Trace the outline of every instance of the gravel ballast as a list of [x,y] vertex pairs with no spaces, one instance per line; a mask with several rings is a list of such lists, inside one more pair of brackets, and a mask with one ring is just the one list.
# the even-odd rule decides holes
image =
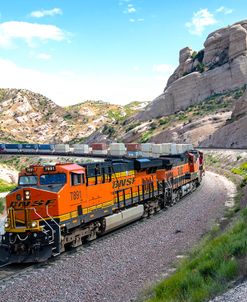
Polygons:
[[185,253],[189,251],[212,226],[217,218],[221,217],[225,208],[225,202],[232,198],[235,188],[232,183],[224,177],[207,171],[201,186],[195,192],[189,195],[173,207],[149,219],[143,220],[96,241],[91,246],[83,247],[72,254],[63,255],[49,265],[41,269],[37,269],[23,277],[19,277],[6,283],[0,292],[0,301],[20,302],[25,301],[45,301],[56,302],[60,301],[93,302],[103,301],[112,302],[122,302],[133,301],[146,289],[152,284],[165,277],[171,270],[175,262]]

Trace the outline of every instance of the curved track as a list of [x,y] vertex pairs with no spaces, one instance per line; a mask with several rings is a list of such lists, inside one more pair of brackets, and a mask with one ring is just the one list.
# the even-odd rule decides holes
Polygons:
[[85,247],[81,247],[70,253],[64,254],[55,260],[50,262],[46,265],[40,266],[40,269],[31,269],[28,273],[20,274],[10,282],[7,280],[1,290],[1,300],[7,302],[20,301],[81,301],[88,302],[107,301],[122,302],[133,301],[140,293],[146,287],[167,275],[177,257],[186,252],[197,243],[205,232],[210,229],[216,218],[220,218],[225,209],[224,205],[229,196],[229,188],[233,186],[225,178],[212,173],[207,173],[202,185],[193,193],[171,208],[156,215],[150,219],[142,220],[93,242]]

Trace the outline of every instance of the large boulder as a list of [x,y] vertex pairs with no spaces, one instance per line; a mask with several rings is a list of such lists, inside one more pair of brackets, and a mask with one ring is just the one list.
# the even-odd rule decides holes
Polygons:
[[193,52],[194,51],[190,48],[188,47],[184,47],[186,48],[181,49],[179,55],[179,63],[181,64],[185,62],[190,58],[191,58],[191,56]]
[[231,60],[235,58],[240,55],[245,54],[246,56],[247,46],[247,30],[240,24],[236,24],[230,28],[229,35],[229,59]]

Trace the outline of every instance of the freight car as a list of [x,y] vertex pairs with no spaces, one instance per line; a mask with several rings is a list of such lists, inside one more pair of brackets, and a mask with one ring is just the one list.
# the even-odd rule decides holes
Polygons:
[[42,262],[53,256],[59,255],[68,248],[80,246],[84,241],[90,241],[103,234],[142,217],[147,217],[171,205],[200,185],[204,171],[203,162],[203,154],[195,150],[176,155],[162,156],[158,158],[118,159],[107,159],[103,162],[84,164],[57,164],[53,166],[45,166],[37,165],[31,166],[21,171],[18,186],[6,196],[7,211],[8,215],[5,224],[5,233],[2,237],[0,247],[0,258],[1,264],[24,262]]

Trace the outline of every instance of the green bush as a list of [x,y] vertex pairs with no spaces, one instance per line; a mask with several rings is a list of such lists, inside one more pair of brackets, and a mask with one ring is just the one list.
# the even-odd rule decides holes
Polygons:
[[14,184],[10,184],[6,182],[5,181],[0,179],[0,192],[7,192],[12,190],[17,186]]
[[203,73],[205,70],[205,65],[202,63],[200,61],[196,67],[197,71],[200,71],[198,72]]
[[4,209],[5,205],[4,207],[5,203],[5,198],[0,198],[0,213],[3,213]]
[[66,114],[62,117],[66,120],[70,120],[74,118],[73,117],[69,112],[68,114]]
[[159,121],[160,126],[161,125],[165,125],[165,124],[169,123],[170,119],[168,117],[166,118],[161,118]]
[[106,135],[112,136],[116,132],[113,126],[105,124],[102,130],[102,133]]
[[[204,50],[200,50],[199,52],[194,55],[193,60],[194,62],[196,59],[200,62],[198,63],[202,63],[204,56]],[[193,52],[192,56],[194,54]]]
[[140,143],[144,143],[148,142],[152,135],[152,131],[148,131],[144,133],[143,133],[140,139]]
[[231,171],[232,173],[242,176],[242,181],[240,185],[240,187],[245,187],[247,184],[247,162],[243,163],[242,163],[239,168],[232,168]]

